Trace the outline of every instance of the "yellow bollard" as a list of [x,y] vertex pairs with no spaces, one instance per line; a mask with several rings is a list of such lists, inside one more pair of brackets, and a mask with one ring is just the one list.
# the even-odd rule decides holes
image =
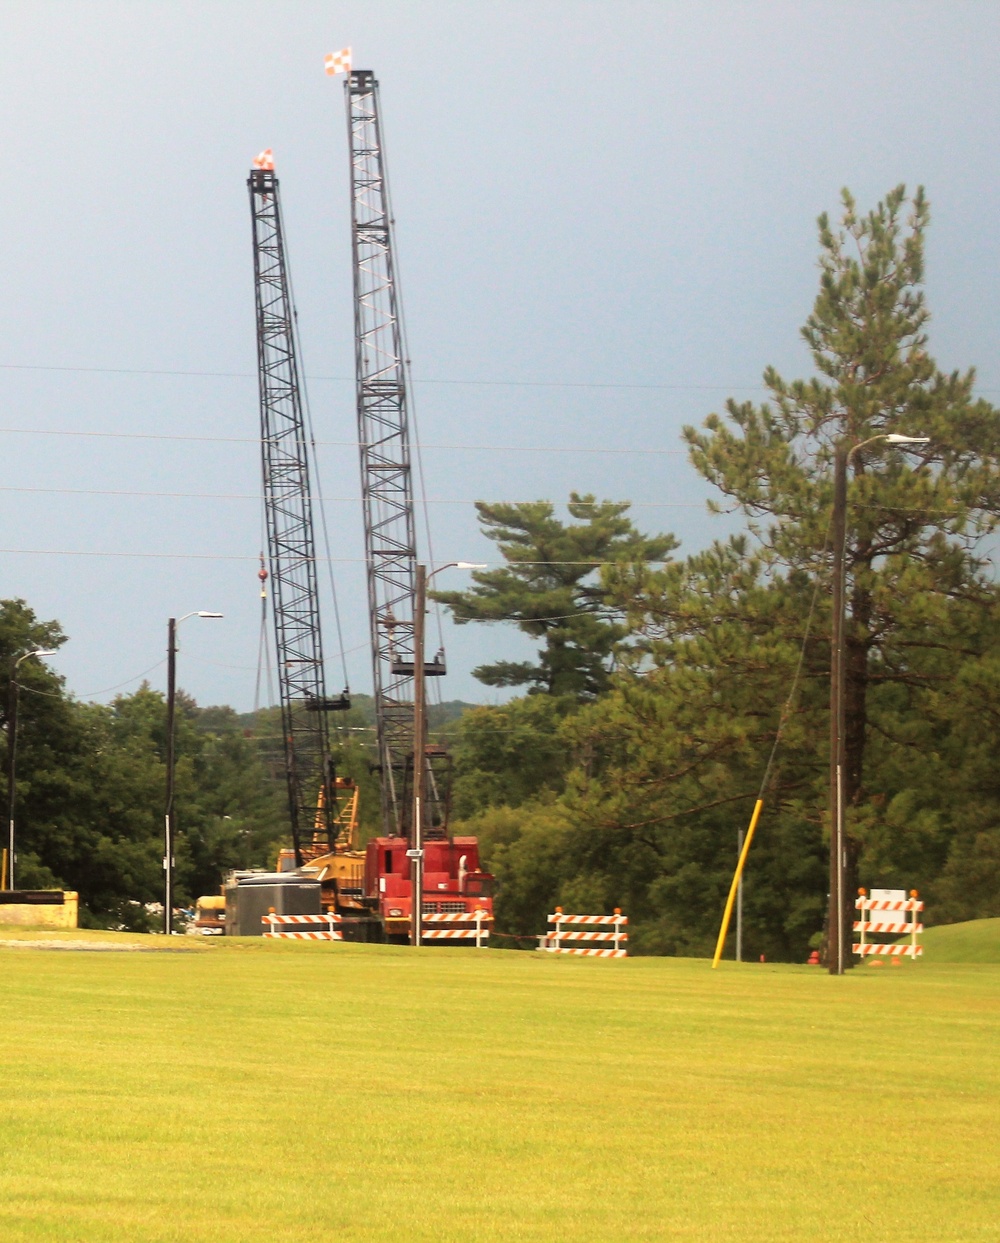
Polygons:
[[738,862],[727,900],[714,958],[712,964],[713,970],[717,967],[722,954],[737,890],[749,850],[763,805],[763,799],[758,799],[755,805],[745,841]]

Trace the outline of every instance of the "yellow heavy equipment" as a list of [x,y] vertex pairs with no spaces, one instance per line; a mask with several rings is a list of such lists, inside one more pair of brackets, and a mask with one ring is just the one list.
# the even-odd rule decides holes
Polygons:
[[[335,777],[332,783],[337,805],[329,820],[329,835],[325,813],[325,790],[320,790],[313,841],[301,844],[302,866],[297,866],[294,848],[283,848],[279,852],[275,870],[280,873],[297,871],[320,880],[323,911],[341,914],[359,914],[363,912],[365,852],[358,848],[359,793],[356,783],[347,778]],[[334,837],[332,849],[328,846],[330,836]]]

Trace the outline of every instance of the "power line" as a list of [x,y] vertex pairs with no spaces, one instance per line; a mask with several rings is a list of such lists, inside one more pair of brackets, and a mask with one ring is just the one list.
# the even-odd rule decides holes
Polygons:
[[[525,380],[427,377],[411,381],[417,384],[431,386],[444,386],[603,390],[689,391],[693,392],[768,391],[766,384],[721,384],[656,382]],[[81,374],[94,374],[207,378],[256,379],[255,373],[167,368],[124,368],[2,363],[0,370]],[[355,384],[355,377],[349,376],[316,374],[303,377],[309,381]],[[998,388],[977,388],[977,392],[985,394],[1000,392]]]
[[[108,439],[164,441],[191,443],[244,444],[260,447],[260,438],[184,435],[180,434],[93,431],[33,428],[0,427],[0,434]],[[686,454],[688,450],[676,449],[564,446],[532,446],[444,443],[436,444],[423,444],[424,449],[449,451],[623,455],[657,456]],[[317,445],[358,449],[358,441],[334,440],[316,440]]]
[[[602,390],[705,391],[764,391],[764,385],[685,384],[654,382],[520,380],[428,377],[410,380],[415,384],[432,386],[497,387]],[[255,373],[161,368],[114,368],[29,364],[6,364],[0,364],[0,370],[81,374],[95,374],[205,378],[256,379]],[[355,377],[349,376],[316,374],[303,376],[308,381],[355,384]]]
[[[101,496],[135,498],[170,499],[241,500],[258,502],[263,498],[258,493],[219,493],[117,489],[62,488],[50,487],[29,487],[10,485],[0,485],[0,493],[25,494]],[[629,507],[656,508],[702,508],[704,502],[628,501]],[[519,505],[538,504],[563,505],[565,501],[549,498],[526,498],[519,500],[489,500],[489,505]],[[455,505],[474,506],[481,498],[425,498],[423,503],[430,505]],[[319,498],[325,503],[360,505],[362,498],[355,496],[324,497]],[[590,508],[600,508],[605,501],[572,502]]]
[[[0,548],[0,555],[63,556],[71,557],[209,561],[222,562],[259,562],[259,554],[232,554],[155,552],[140,551],[136,552],[108,550]],[[605,565],[618,565],[629,563],[626,559],[610,561],[576,560],[518,561],[517,566],[591,566],[595,568]],[[359,557],[330,559],[336,564],[365,564],[365,559]],[[509,564],[505,561],[488,563],[502,568]],[[668,564],[662,561],[652,561],[645,564]],[[316,557],[316,562],[325,562],[328,558]]]
[[[75,697],[82,699],[90,699],[98,695],[109,693],[138,681],[167,663],[165,657],[140,673],[113,686],[80,694]],[[19,689],[34,694],[59,699],[64,698],[64,694],[44,691],[22,684]]]
[[[0,494],[105,496],[110,497],[165,499],[243,500],[258,502],[264,498],[258,493],[217,493],[116,489],[102,489],[31,487],[0,485]],[[952,514],[963,513],[966,507],[885,506],[871,503],[857,502],[855,508],[902,513]],[[642,501],[628,500],[629,508],[686,509],[704,509],[705,501]],[[511,500],[489,500],[488,505],[508,505],[513,506],[537,504],[562,505],[570,502],[554,498],[524,498]],[[476,506],[484,498],[426,498],[425,505]],[[332,504],[360,505],[361,497],[320,497],[322,501]],[[572,504],[590,508],[601,508],[605,501],[586,502],[580,501]]]

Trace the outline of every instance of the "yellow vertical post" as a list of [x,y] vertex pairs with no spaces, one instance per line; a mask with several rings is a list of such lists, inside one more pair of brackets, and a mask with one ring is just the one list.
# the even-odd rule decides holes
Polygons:
[[0,864],[0,889],[7,890],[7,858],[8,852],[6,846],[2,850],[2,864]]
[[720,961],[731,917],[733,905],[741,876],[763,805],[763,800],[758,798],[754,808],[748,830],[729,892],[712,966],[714,970]]

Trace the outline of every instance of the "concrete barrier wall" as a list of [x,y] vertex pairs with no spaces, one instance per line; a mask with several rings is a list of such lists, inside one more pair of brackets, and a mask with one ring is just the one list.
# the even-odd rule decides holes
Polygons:
[[78,925],[78,893],[71,891],[63,891],[63,902],[48,904],[32,903],[0,903],[0,925],[54,929],[75,929]]

